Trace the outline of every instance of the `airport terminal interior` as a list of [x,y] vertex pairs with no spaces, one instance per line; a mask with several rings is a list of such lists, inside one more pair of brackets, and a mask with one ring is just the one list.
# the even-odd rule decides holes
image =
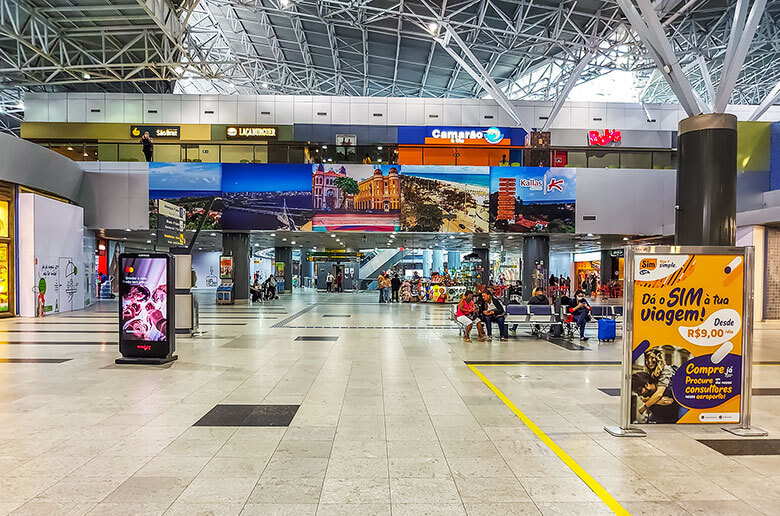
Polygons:
[[359,0],[0,0],[0,515],[469,515],[780,515],[780,68],[780,0]]

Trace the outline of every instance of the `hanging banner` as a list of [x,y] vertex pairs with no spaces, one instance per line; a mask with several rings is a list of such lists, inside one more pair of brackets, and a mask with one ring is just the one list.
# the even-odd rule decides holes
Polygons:
[[746,284],[743,254],[685,254],[686,248],[680,254],[663,254],[636,252],[633,256],[633,292],[629,301],[633,303],[631,346],[631,390],[636,399],[631,402],[631,423],[736,423],[740,421],[743,365],[743,333]]

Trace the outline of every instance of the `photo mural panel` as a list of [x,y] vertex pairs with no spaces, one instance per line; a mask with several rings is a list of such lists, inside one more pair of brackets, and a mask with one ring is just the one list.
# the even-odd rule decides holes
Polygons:
[[[150,162],[149,166],[150,228],[157,228],[157,209],[155,201],[161,199],[185,208],[186,212],[186,229],[196,229],[205,211],[209,206],[213,198],[222,195],[222,163],[174,162]],[[221,229],[222,212],[213,210],[208,213],[203,229]]]
[[311,225],[301,229],[316,231],[396,231],[400,229],[400,209],[401,201],[399,165],[337,164],[327,163],[311,165],[311,181],[312,203],[314,213]]
[[532,233],[575,233],[575,205],[576,193],[575,186],[576,168],[524,167],[509,167],[490,167],[490,227],[492,231]]
[[401,187],[401,227],[402,231],[485,233],[489,231],[489,218],[490,168],[478,166],[445,166],[405,165],[402,170]]
[[222,228],[236,230],[306,230],[311,228],[313,212],[312,195],[312,166],[308,164],[242,164],[224,163],[222,167],[222,188],[224,204],[222,218]]

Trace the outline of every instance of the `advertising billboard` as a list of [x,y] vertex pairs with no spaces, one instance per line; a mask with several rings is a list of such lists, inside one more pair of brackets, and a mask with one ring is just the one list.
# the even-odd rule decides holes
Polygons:
[[173,360],[175,327],[173,319],[173,260],[171,255],[160,253],[154,254],[121,254],[120,259],[119,275],[120,315],[119,347],[123,358],[116,361],[119,363],[135,362],[144,363],[156,363]]
[[740,407],[742,390],[745,283],[744,254],[662,254],[637,252],[633,257],[633,330],[631,346],[631,390],[636,399],[632,405],[631,420],[636,423],[736,423],[740,421]]

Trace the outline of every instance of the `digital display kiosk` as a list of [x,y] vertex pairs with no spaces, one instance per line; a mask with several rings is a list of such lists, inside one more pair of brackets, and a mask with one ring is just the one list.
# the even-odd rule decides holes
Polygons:
[[176,360],[175,349],[174,298],[173,294],[174,278],[174,264],[172,255],[164,253],[133,253],[120,255],[119,280],[119,349],[122,356],[115,361],[119,364],[161,364]]

